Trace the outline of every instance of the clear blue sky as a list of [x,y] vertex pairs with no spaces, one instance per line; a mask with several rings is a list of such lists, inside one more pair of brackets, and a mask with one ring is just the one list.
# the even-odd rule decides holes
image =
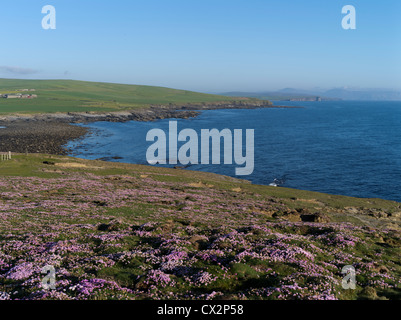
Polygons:
[[[273,90],[288,87],[306,88],[351,86],[401,89],[401,0],[369,0],[197,0],[117,0],[113,1],[93,0],[2,0],[0,24],[0,78],[54,78],[155,85],[209,92],[242,90],[247,91]],[[355,5],[357,14],[357,30],[342,30],[342,7],[349,4]],[[55,6],[57,13],[57,30],[42,30],[42,7],[49,4]]]

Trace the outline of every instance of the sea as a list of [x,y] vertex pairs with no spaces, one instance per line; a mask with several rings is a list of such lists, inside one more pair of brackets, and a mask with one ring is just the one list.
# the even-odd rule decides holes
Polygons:
[[[147,132],[152,129],[163,129],[167,134],[170,120],[178,121],[178,131],[188,128],[194,129],[200,135],[201,129],[254,129],[254,172],[248,176],[235,176],[236,164],[228,165],[190,165],[185,169],[211,172],[246,179],[255,184],[269,185],[273,183],[277,186],[364,198],[379,198],[401,202],[401,102],[357,101],[288,102],[274,101],[275,105],[291,106],[296,108],[229,109],[202,111],[198,117],[187,119],[167,119],[150,122],[142,122],[132,121],[123,123],[99,122],[83,125],[92,129],[94,133],[72,142],[66,146],[72,150],[70,155],[88,159],[99,159],[137,164],[147,164],[146,157],[147,150],[153,142],[146,141]],[[169,167],[174,165],[159,165]]]

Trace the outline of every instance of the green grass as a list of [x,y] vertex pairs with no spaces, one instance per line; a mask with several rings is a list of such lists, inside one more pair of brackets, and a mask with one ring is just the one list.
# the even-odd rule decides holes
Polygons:
[[[34,154],[24,155],[13,155],[13,160],[0,162],[0,176],[13,176],[49,178],[61,177],[60,168],[43,164],[44,161],[59,163],[80,163],[88,166],[84,168],[62,168],[62,172],[83,172],[95,174],[99,176],[118,175],[125,175],[135,176],[145,174],[160,182],[181,183],[190,183],[201,184],[193,187],[195,193],[200,189],[216,189],[230,192],[234,189],[241,188],[239,194],[245,198],[252,198],[256,195],[278,199],[289,208],[304,208],[312,210],[317,207],[324,209],[342,209],[350,207],[382,210],[388,212],[400,212],[401,206],[398,202],[380,199],[364,198],[357,198],[339,195],[334,195],[310,191],[286,188],[279,188],[252,184],[247,181],[211,173],[185,170],[180,170],[148,166],[80,159],[71,157],[50,155]],[[352,217],[342,216],[347,222],[355,221]],[[54,169],[54,173],[49,169]]]
[[[60,255],[60,270],[67,270],[57,278],[67,282],[59,290],[60,298],[76,297],[77,293],[71,287],[92,278],[113,281],[119,286],[137,291],[125,294],[117,287],[104,287],[91,293],[88,299],[152,299],[205,298],[204,294],[219,292],[218,299],[239,299],[244,293],[248,299],[279,299],[282,291],[290,298],[312,297],[329,289],[336,298],[348,300],[363,299],[400,299],[401,252],[400,219],[396,220],[397,229],[388,229],[384,224],[391,221],[386,218],[359,219],[365,211],[379,208],[381,212],[400,212],[400,203],[376,199],[362,199],[284,188],[254,185],[246,181],[210,173],[110,162],[85,160],[71,157],[36,154],[15,154],[12,160],[0,162],[0,202],[1,206],[0,248],[11,267],[24,266],[21,261],[46,264],[50,253]],[[21,285],[25,279],[9,279],[3,276],[0,282],[0,290],[11,293],[14,298],[25,298],[37,290],[37,286]],[[331,221],[315,223],[287,220],[286,214],[300,208],[327,215]],[[340,286],[342,266],[351,264],[357,267],[357,291],[345,291]],[[163,269],[173,283],[164,286],[152,272]],[[347,207],[358,208],[357,214],[347,212]],[[291,289],[294,280],[302,288]],[[179,253],[189,254],[187,258],[177,258]],[[284,290],[267,293],[271,288],[280,288]],[[199,277],[207,271],[204,281]],[[270,215],[272,211],[284,215]]]
[[36,92],[30,92],[38,95],[37,99],[0,99],[0,114],[17,113],[43,113],[66,112],[82,112],[91,111],[96,112],[117,111],[145,107],[152,105],[166,105],[171,104],[175,105],[184,104],[211,103],[237,100],[236,98],[167,88],[161,87],[93,82],[67,80],[24,80],[0,79],[0,93],[4,94],[13,93],[20,89],[36,89]]

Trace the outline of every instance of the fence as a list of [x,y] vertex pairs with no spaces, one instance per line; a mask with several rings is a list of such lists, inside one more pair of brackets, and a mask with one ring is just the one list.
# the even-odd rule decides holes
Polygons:
[[11,152],[1,152],[0,155],[0,161],[10,160],[12,157],[12,156]]

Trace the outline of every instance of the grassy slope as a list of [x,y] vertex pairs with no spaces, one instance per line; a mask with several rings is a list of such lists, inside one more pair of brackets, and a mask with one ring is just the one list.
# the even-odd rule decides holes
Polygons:
[[[42,155],[18,155],[12,161],[0,162],[0,214],[2,221],[0,228],[0,291],[13,292],[11,298],[106,299],[149,299],[157,298],[190,299],[220,298],[227,299],[400,299],[401,255],[400,221],[377,216],[395,216],[400,210],[400,203],[375,199],[360,199],[281,188],[254,185],[242,180],[206,173]],[[58,271],[58,289],[54,292],[43,292],[37,287],[39,268],[47,264],[55,265]],[[357,268],[358,290],[341,290],[341,268],[350,263]],[[302,222],[296,209],[311,213],[318,212],[329,222]]]
[[40,155],[33,154],[28,156],[20,155],[14,157],[13,161],[0,162],[0,176],[12,176],[29,177],[34,176],[44,178],[60,177],[60,173],[55,173],[43,172],[42,168],[48,168],[48,166],[41,164],[42,160],[54,159],[50,161],[68,162],[87,163],[91,166],[95,164],[100,165],[103,169],[102,171],[86,169],[85,172],[90,172],[103,175],[108,174],[127,174],[132,170],[138,172],[145,170],[154,173],[163,175],[168,173],[172,178],[158,177],[165,181],[171,180],[173,182],[185,182],[202,181],[206,184],[214,184],[217,188],[228,189],[240,187],[246,192],[254,192],[266,196],[270,196],[280,198],[285,204],[295,208],[300,207],[311,208],[316,207],[316,203],[321,203],[321,205],[331,208],[342,209],[346,207],[362,207],[372,209],[379,209],[391,212],[396,211],[401,209],[401,203],[381,199],[357,198],[338,195],[333,195],[316,192],[285,188],[278,188],[260,185],[254,185],[245,180],[209,173],[187,170],[178,170],[165,168],[109,162],[84,160],[76,158]]
[[37,99],[28,100],[14,99],[0,99],[0,114],[9,113],[33,113],[91,111],[115,111],[147,106],[151,104],[175,104],[228,101],[236,100],[235,98],[159,87],[131,85],[64,80],[22,80],[0,79],[0,93],[12,93],[19,89],[36,89]]

